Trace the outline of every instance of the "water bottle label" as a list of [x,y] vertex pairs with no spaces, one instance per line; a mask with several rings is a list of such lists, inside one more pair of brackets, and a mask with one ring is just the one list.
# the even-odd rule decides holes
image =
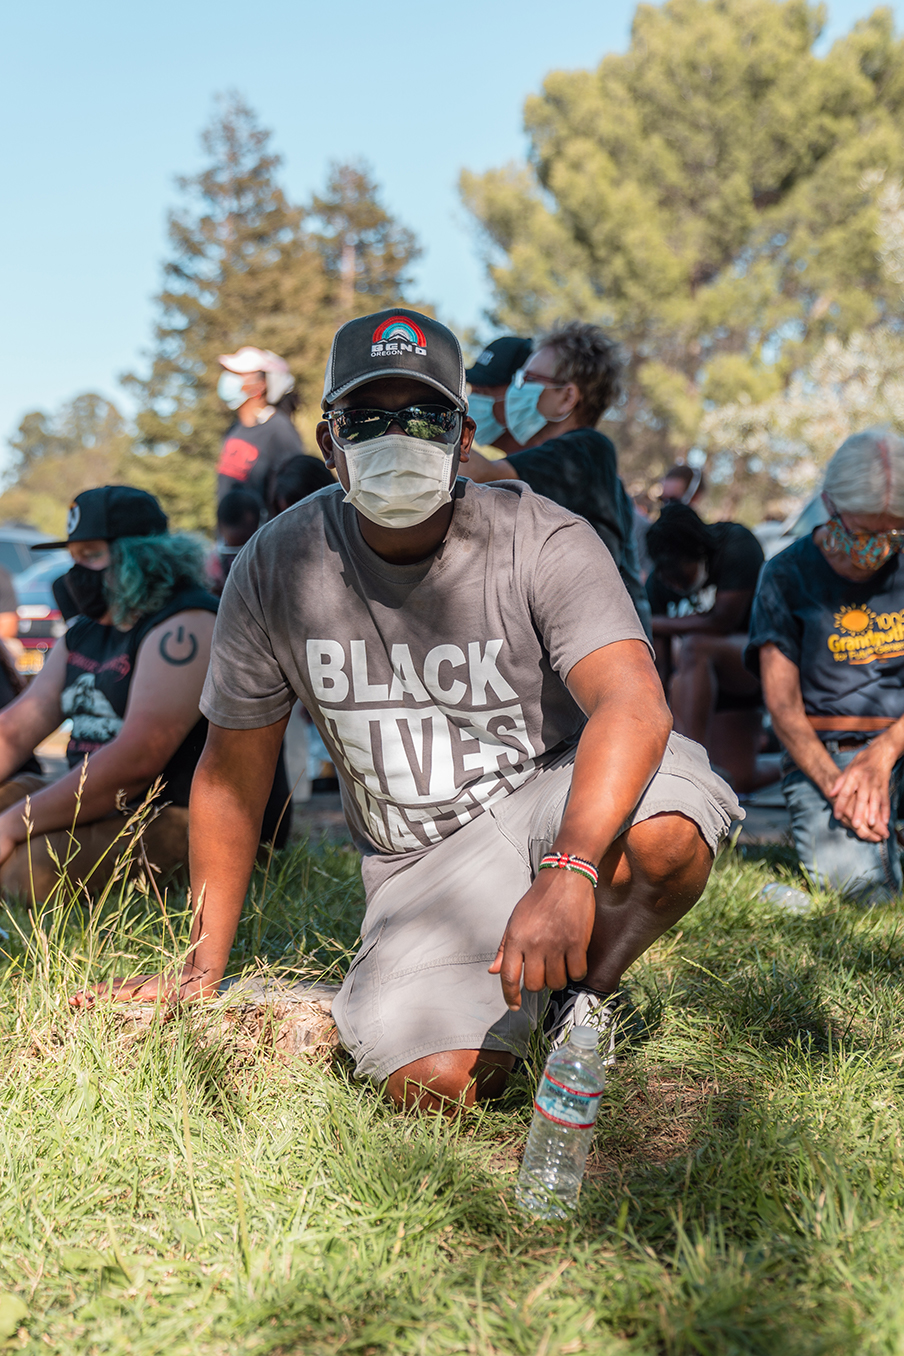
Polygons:
[[587,1092],[571,1088],[544,1072],[534,1103],[534,1108],[549,1120],[556,1124],[584,1129],[591,1128],[595,1122],[603,1091]]

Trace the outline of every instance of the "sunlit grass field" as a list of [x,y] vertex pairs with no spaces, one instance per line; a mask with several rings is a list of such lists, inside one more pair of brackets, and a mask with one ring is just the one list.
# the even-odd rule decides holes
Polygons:
[[[864,913],[827,898],[805,917],[786,917],[758,901],[758,889],[782,867],[728,853],[719,861],[703,903],[630,973],[631,1016],[607,1090],[578,1216],[565,1225],[542,1225],[518,1215],[510,1191],[529,1123],[534,1067],[517,1072],[502,1103],[454,1122],[395,1114],[375,1089],[355,1083],[341,1053],[292,1058],[215,1033],[197,1009],[137,1031],[107,1010],[74,1014],[66,995],[88,977],[158,966],[188,935],[183,899],[168,899],[165,921],[154,897],[115,891],[93,915],[63,893],[53,913],[36,920],[17,907],[5,917],[0,1009],[0,1346],[37,1353],[381,1352],[560,1353],[896,1353],[904,1350],[904,1168],[902,1103],[904,939],[898,912],[890,906]],[[257,876],[234,955],[236,970],[263,956],[271,965],[336,982],[354,948],[361,911],[357,857],[346,848],[298,845]]]

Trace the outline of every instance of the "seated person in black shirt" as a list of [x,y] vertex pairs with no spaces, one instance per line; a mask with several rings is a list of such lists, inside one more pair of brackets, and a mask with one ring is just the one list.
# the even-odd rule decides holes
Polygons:
[[[66,543],[75,561],[65,580],[81,612],[52,650],[43,668],[26,690],[0,713],[0,890],[24,896],[46,899],[59,876],[52,855],[63,861],[71,856],[70,875],[96,893],[111,876],[127,839],[108,852],[127,820],[116,806],[121,795],[134,806],[159,776],[165,782],[159,802],[165,806],[144,834],[148,858],[165,874],[187,862],[188,789],[206,737],[206,720],[200,715],[199,700],[207,670],[217,601],[204,589],[203,547],[191,537],[168,534],[167,519],[155,498],[141,490],[124,486],[105,486],[78,494],[70,509]],[[50,786],[40,777],[16,775],[25,757],[67,717],[73,723],[67,754],[71,772]],[[32,840],[28,854],[24,796],[31,796]],[[79,803],[75,832],[78,848],[73,858],[69,836]]]
[[657,521],[648,529],[646,543],[654,568],[647,581],[658,666],[668,693],[676,730],[704,745],[714,763],[726,771],[736,792],[748,793],[775,780],[776,772],[757,768],[756,759],[762,728],[760,687],[743,663],[751,607],[764,556],[755,535],[740,523],[705,524],[688,505],[667,503]]
[[776,733],[786,750],[782,788],[790,811],[793,839],[802,865],[816,882],[870,903],[900,895],[902,886],[901,854],[895,831],[904,774],[904,561],[904,439],[888,430],[874,429],[847,438],[826,468],[822,495],[831,520],[780,553],[765,565],[753,609],[747,663],[761,674],[765,698]]
[[634,534],[634,507],[619,477],[614,444],[594,426],[619,397],[621,364],[616,345],[596,326],[572,321],[540,337],[533,353],[505,392],[505,422],[510,434],[524,449],[492,461],[472,450],[471,460],[460,472],[481,483],[513,478],[526,482],[531,489],[587,520],[608,547],[648,635],[650,622],[649,606],[640,577]]

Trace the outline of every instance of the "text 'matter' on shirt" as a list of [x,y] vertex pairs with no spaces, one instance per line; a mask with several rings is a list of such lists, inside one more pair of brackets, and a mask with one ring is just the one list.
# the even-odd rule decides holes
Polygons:
[[[844,579],[832,569],[809,535],[785,549],[765,565],[755,600],[745,661],[753,672],[759,673],[759,650],[771,642],[799,669],[805,712],[814,715],[899,718],[904,712],[904,560],[896,554],[865,584]],[[823,739],[838,738],[838,731],[820,733]]]
[[347,818],[361,847],[383,853],[415,852],[443,839],[526,781],[579,734],[585,719],[563,682],[578,660],[613,641],[647,640],[609,552],[588,524],[514,481],[484,487],[458,479],[451,527],[441,547],[427,561],[395,566],[368,549],[340,485],[319,491],[267,524],[238,556],[223,593],[201,709],[219,727],[246,729],[267,726],[286,716],[297,696],[313,717],[340,775]]

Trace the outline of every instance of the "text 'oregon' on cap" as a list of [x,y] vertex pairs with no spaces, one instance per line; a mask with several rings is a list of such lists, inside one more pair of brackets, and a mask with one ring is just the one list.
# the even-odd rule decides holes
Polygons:
[[109,541],[124,537],[162,535],[168,533],[168,519],[156,498],[147,492],[133,486],[109,485],[82,491],[70,504],[66,525],[67,536],[65,540],[41,543],[36,549],[48,549],[64,547],[73,542],[98,540]]
[[322,403],[325,409],[343,395],[368,382],[389,376],[402,376],[426,383],[448,396],[461,412],[467,409],[464,366],[460,345],[452,331],[438,321],[415,311],[402,307],[385,310],[348,321],[335,334],[328,359]]

